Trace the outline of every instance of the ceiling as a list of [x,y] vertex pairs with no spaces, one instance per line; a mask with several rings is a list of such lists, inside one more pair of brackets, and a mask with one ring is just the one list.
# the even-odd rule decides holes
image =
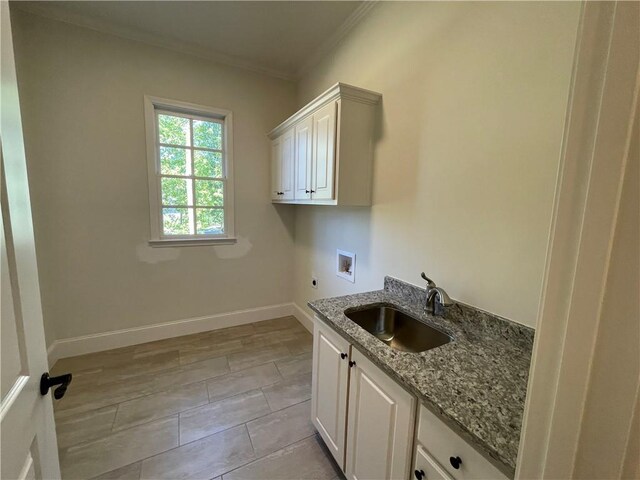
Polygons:
[[115,1],[18,1],[10,3],[14,7],[66,22],[212,59],[220,62],[254,70],[287,79],[294,79],[339,41],[372,6],[374,2],[349,1]]

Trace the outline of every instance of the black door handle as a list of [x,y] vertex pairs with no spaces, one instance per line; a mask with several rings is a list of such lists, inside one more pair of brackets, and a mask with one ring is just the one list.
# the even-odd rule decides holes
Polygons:
[[342,359],[346,359],[348,355],[345,353],[340,353],[341,360]]
[[349,367],[353,367],[356,366],[356,362],[355,361],[351,361],[350,359],[349,363]]
[[414,473],[415,477],[417,480],[421,480],[425,478],[425,472],[422,470],[415,470]]
[[59,385],[59,387],[55,389],[53,395],[56,400],[58,400],[62,398],[66,392],[67,389],[72,380],[72,374],[66,374],[54,377],[50,377],[49,373],[46,372],[42,374],[40,382],[40,392],[43,396],[47,394],[50,388]]
[[450,457],[450,462],[453,468],[458,469],[459,469],[462,462],[461,458],[458,456],[454,457]]

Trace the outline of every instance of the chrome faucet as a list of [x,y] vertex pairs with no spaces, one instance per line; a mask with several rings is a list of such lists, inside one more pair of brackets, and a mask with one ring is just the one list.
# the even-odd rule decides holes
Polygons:
[[453,305],[453,302],[444,289],[437,287],[435,283],[422,272],[421,277],[427,282],[425,311],[430,311],[435,315],[443,315],[444,313],[445,307]]

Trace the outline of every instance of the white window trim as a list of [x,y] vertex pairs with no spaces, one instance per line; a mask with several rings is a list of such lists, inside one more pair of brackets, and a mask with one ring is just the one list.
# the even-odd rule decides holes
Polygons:
[[[149,244],[154,247],[163,247],[227,244],[236,243],[235,230],[234,202],[233,159],[233,131],[232,112],[228,110],[215,108],[179,101],[144,95],[144,101],[147,155],[148,179],[151,234]],[[224,153],[223,157],[225,177],[224,206],[224,234],[217,235],[162,236],[161,208],[161,195],[159,178],[159,153],[157,147],[156,114],[157,109],[217,119],[224,121]]]

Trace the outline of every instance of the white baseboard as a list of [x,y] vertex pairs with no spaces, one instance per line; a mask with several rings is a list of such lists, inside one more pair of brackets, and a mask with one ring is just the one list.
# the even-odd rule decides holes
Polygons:
[[313,317],[306,313],[304,309],[294,303],[292,304],[293,308],[293,314],[296,318],[309,332],[313,334],[314,324]]
[[285,316],[294,315],[308,329],[309,317],[301,321],[302,316],[298,314],[297,309],[305,316],[307,315],[293,303],[287,303],[225,313],[179,320],[146,326],[56,340],[47,349],[49,365],[53,366],[58,359],[123,347],[180,336],[261,321]]

